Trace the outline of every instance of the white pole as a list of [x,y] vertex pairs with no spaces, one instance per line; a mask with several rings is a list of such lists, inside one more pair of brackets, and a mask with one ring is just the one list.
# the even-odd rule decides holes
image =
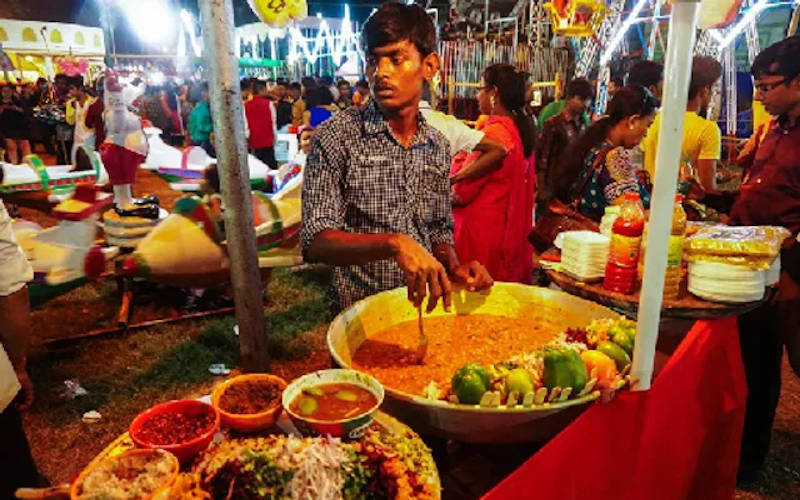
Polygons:
[[657,150],[654,189],[652,197],[642,286],[638,312],[638,330],[631,372],[632,390],[646,390],[650,388],[661,311],[664,280],[666,270],[668,247],[680,159],[684,117],[687,101],[693,49],[700,2],[696,0],[674,0],[669,29],[661,119]]

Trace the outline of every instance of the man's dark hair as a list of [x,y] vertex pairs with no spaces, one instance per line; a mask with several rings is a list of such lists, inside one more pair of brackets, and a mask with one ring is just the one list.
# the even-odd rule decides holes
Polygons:
[[294,82],[289,83],[287,87],[290,90],[295,90],[300,91],[302,87],[301,88],[301,84],[298,82],[294,81]]
[[694,99],[703,88],[710,87],[722,76],[722,65],[715,59],[708,56],[697,56],[693,58],[691,78],[688,97],[689,100]]
[[317,85],[316,81],[313,77],[307,76],[301,79],[302,86],[306,88],[307,89],[318,86]]
[[329,88],[320,86],[308,90],[306,94],[306,102],[307,110],[317,106],[331,105],[334,101],[333,96]]
[[71,77],[67,79],[67,83],[68,87],[74,87],[80,90],[81,89],[83,88],[83,78],[79,76],[74,76],[76,77]]
[[569,82],[566,88],[566,95],[567,99],[574,97],[579,97],[584,100],[591,99],[594,95],[594,90],[592,85],[587,79],[579,78]]
[[340,86],[345,85],[348,87],[352,86],[349,84],[351,83],[346,80],[341,80],[337,82],[337,87],[342,87]]
[[243,79],[240,82],[240,87],[241,91],[247,90],[251,90],[251,92],[253,88],[252,79],[248,77]]
[[321,83],[327,86],[331,86],[333,83],[333,78],[329,75],[325,75],[320,78]]
[[407,40],[413,43],[423,58],[434,52],[436,48],[436,33],[432,19],[423,8],[417,5],[407,5],[392,2],[383,4],[380,8],[369,17],[363,26],[360,43],[363,51],[368,54],[375,48]]
[[751,70],[751,74],[757,79],[764,76],[782,76],[787,84],[800,74],[800,35],[796,35],[784,39],[770,46],[759,53],[752,64]]
[[367,89],[369,88],[369,85],[367,81],[363,79],[359,80],[358,80],[355,87]]
[[56,74],[54,78],[54,82],[56,82],[60,80],[67,80],[70,78],[64,73],[58,73],[60,74]]
[[643,87],[648,88],[652,86],[657,86],[663,79],[663,66],[657,62],[646,60],[638,62],[631,67],[629,71],[626,85],[629,87]]
[[265,81],[257,79],[253,79],[252,88],[254,93],[258,94],[259,93],[267,88],[267,84]]

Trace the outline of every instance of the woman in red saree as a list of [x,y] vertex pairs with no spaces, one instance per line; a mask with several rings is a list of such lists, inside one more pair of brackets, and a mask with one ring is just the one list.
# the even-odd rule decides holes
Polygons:
[[503,143],[508,152],[504,160],[483,173],[468,172],[474,154],[462,162],[455,160],[451,172],[453,183],[453,214],[455,222],[455,246],[460,259],[467,261],[476,260],[485,266],[495,281],[531,283],[532,259],[532,248],[527,239],[532,226],[535,183],[535,128],[524,112],[526,84],[526,76],[511,65],[497,64],[487,68],[484,73],[478,95],[481,113],[489,115],[482,131],[488,136]]

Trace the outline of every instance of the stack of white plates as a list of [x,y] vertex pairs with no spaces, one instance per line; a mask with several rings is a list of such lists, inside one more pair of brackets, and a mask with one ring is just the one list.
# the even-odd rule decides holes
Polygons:
[[609,251],[609,238],[599,233],[588,231],[571,231],[562,233],[561,252],[561,259],[562,271],[577,280],[586,282],[599,280],[604,277]]
[[699,261],[688,263],[688,288],[691,293],[703,299],[716,302],[741,303],[760,300],[764,297],[766,282],[766,271],[753,270],[747,267],[715,262]]
[[781,268],[781,262],[780,257],[776,257],[773,261],[770,268],[765,272],[765,282],[766,286],[770,287],[777,284],[780,280]]

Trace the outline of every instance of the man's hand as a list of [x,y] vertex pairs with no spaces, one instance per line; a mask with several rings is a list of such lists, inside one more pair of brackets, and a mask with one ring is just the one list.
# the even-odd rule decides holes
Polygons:
[[490,288],[494,283],[492,278],[486,268],[476,261],[472,261],[461,265],[454,269],[452,275],[455,282],[465,286],[467,290],[473,292]]
[[416,307],[420,306],[428,291],[430,294],[426,310],[429,314],[436,306],[441,297],[444,308],[449,311],[451,299],[451,285],[444,267],[436,258],[410,237],[401,234],[393,238],[394,253],[396,262],[405,274],[408,285],[408,298]]
[[21,386],[21,390],[19,396],[19,402],[16,404],[19,411],[23,412],[29,409],[33,403],[34,395],[34,388],[26,370],[17,370],[16,374]]

